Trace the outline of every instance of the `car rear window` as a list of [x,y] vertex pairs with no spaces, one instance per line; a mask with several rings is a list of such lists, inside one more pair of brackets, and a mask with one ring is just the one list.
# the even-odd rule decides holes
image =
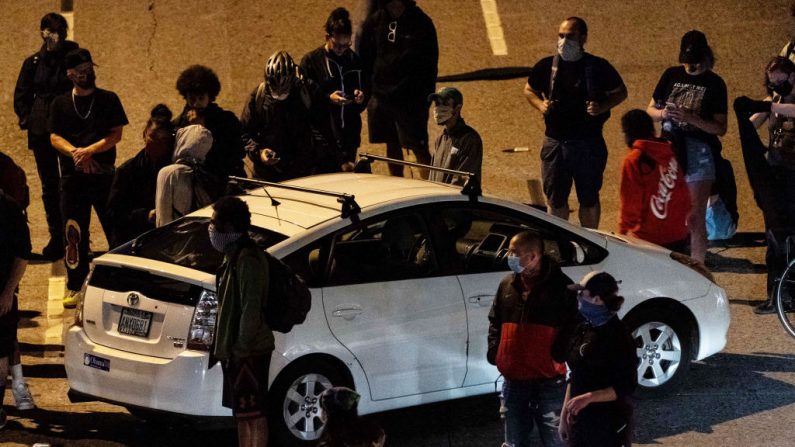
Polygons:
[[[209,240],[208,232],[209,218],[185,218],[156,229],[142,235],[133,242],[130,248],[130,254],[146,258],[170,263],[214,274],[223,260],[223,255],[213,248]],[[264,250],[286,239],[284,235],[261,228],[252,226],[249,231],[249,235],[258,247]]]

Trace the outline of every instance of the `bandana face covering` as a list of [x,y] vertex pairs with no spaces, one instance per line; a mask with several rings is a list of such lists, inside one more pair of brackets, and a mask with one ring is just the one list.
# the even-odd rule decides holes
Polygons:
[[58,47],[60,40],[60,36],[56,33],[52,32],[45,28],[41,33],[47,51],[55,51]]
[[213,224],[208,225],[208,232],[210,241],[214,249],[222,253],[226,253],[238,239],[242,237],[243,233],[241,232],[226,233],[218,232]]
[[607,323],[615,314],[604,306],[591,303],[583,298],[581,294],[578,294],[577,298],[579,311],[590,324],[595,327],[601,326]]
[[563,60],[567,62],[574,62],[578,60],[582,57],[582,48],[580,44],[576,41],[572,39],[566,38],[559,38],[558,43],[558,52]]

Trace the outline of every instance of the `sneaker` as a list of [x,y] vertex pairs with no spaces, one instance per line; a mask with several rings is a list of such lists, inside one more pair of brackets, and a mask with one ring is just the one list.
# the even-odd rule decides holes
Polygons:
[[76,307],[79,301],[79,291],[68,290],[66,294],[63,299],[63,307],[67,309],[72,309]]
[[763,315],[772,314],[777,312],[775,305],[772,300],[766,300],[766,301],[756,306],[753,310],[755,314],[759,315]]
[[27,383],[23,382],[18,382],[12,385],[12,393],[16,403],[16,408],[21,411],[30,410],[35,408],[35,405]]

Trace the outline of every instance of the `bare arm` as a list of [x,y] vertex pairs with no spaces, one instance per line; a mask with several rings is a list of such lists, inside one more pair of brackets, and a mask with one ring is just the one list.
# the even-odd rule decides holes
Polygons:
[[549,106],[549,100],[544,97],[543,93],[533,90],[529,83],[526,83],[524,90],[524,95],[530,105],[531,105],[545,115],[547,114]]
[[77,148],[67,141],[66,139],[55,133],[50,133],[50,139],[51,145],[59,152],[69,157],[72,157],[72,152],[74,152]]
[[604,113],[608,111],[622,102],[627,98],[628,94],[626,86],[622,83],[618,88],[607,92],[604,100],[600,102],[589,101],[587,108],[588,113],[591,115],[596,115]]
[[107,151],[113,147],[121,140],[123,132],[123,126],[118,126],[111,129],[109,134],[107,136],[88,146],[83,149],[85,151],[90,155],[101,153]]
[[582,394],[573,398],[566,399],[564,406],[564,409],[569,417],[577,415],[580,411],[591,403],[604,402],[609,402],[617,400],[617,394],[612,386],[609,387]]
[[651,117],[654,122],[658,122],[662,121],[667,118],[668,118],[666,108],[658,108],[656,101],[652,98],[646,110],[647,114]]

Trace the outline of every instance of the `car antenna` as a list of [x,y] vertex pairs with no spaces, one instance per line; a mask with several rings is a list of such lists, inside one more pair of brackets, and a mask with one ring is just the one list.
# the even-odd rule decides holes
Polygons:
[[476,202],[478,197],[482,196],[482,190],[479,176],[475,173],[455,170],[429,165],[390,158],[366,153],[361,155],[354,168],[354,173],[372,173],[372,162],[379,161],[397,165],[422,168],[434,171],[463,176],[468,177],[462,188],[461,193],[468,196],[472,202]]

